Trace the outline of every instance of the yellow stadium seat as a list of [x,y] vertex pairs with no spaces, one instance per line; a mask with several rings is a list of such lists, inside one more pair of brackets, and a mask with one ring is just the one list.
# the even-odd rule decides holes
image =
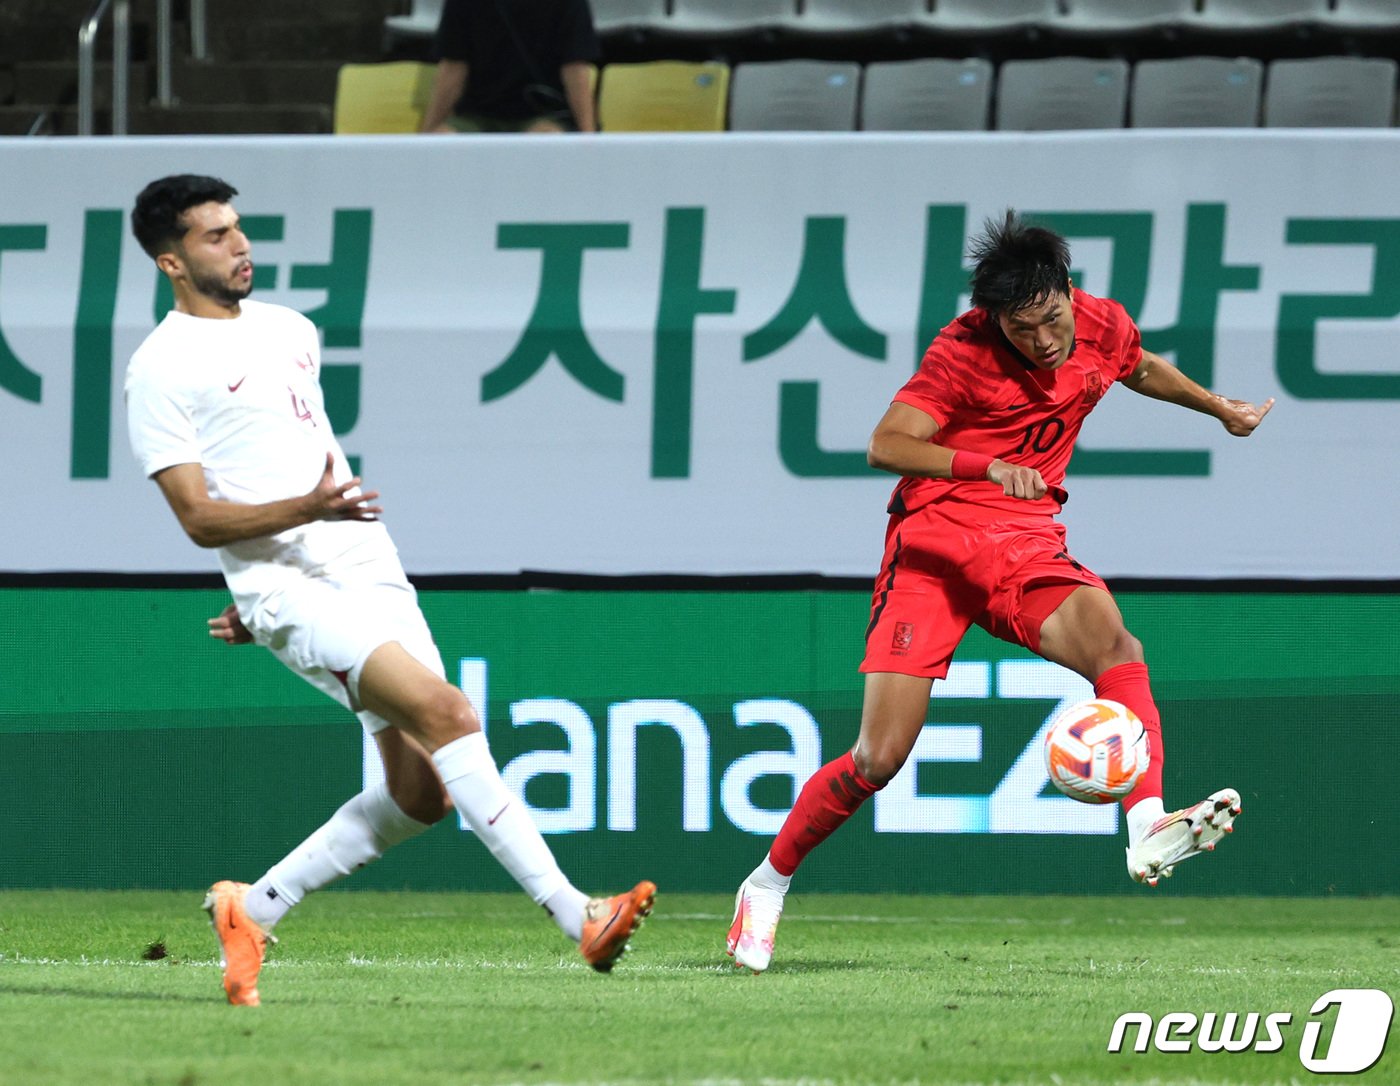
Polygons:
[[334,110],[334,134],[388,134],[417,132],[431,96],[435,72],[435,65],[418,62],[391,62],[371,64],[346,64],[339,69]]
[[730,75],[729,65],[715,62],[703,63],[656,61],[630,64],[610,64],[603,69],[599,97],[599,119],[604,132],[651,131],[724,131]]

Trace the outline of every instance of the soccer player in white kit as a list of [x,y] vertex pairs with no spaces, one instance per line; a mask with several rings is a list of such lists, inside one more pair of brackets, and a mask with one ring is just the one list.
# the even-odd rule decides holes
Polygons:
[[320,347],[315,325],[290,308],[247,300],[252,284],[251,248],[230,202],[237,190],[217,178],[180,174],[153,181],[138,197],[131,217],[134,235],[173,285],[175,307],[137,349],[127,370],[125,390],[131,446],[144,472],[155,480],[185,532],[198,546],[216,549],[234,604],[209,623],[211,635],[232,644],[254,641],[268,648],[290,669],[352,710],[376,741],[387,779],[355,796],[256,883],[217,882],[204,901],[222,948],[225,992],[232,1004],[258,1005],[258,976],[273,927],[303,896],[371,862],[393,845],[418,834],[455,807],[495,857],[600,972],[610,970],[652,904],[656,886],[646,881],[612,898],[590,898],[570,885],[525,809],[504,786],[471,703],[446,677],[441,659],[380,515],[376,492],[363,492],[331,430],[320,388]]

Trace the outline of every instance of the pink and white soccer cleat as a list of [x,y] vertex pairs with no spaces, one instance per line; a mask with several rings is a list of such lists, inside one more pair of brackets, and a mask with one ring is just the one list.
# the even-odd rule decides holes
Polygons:
[[745,967],[757,974],[769,967],[773,953],[776,930],[783,908],[784,894],[777,890],[756,886],[746,879],[741,885],[736,895],[734,918],[727,939],[727,953],[734,958],[736,966]]
[[1154,823],[1137,843],[1126,850],[1127,866],[1131,877],[1137,882],[1156,887],[1159,879],[1171,877],[1175,864],[1203,852],[1211,852],[1225,835],[1233,832],[1233,822],[1242,810],[1239,793],[1233,789],[1224,788],[1195,805],[1166,815]]

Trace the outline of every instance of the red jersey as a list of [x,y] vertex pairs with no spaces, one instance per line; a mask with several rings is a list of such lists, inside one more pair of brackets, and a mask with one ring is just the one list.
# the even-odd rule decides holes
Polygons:
[[[995,319],[982,309],[969,310],[940,331],[928,349],[917,372],[893,398],[929,414],[940,427],[930,442],[953,449],[979,453],[1038,470],[1047,486],[1061,486],[1083,420],[1113,384],[1135,371],[1142,357],[1139,331],[1120,303],[1074,290],[1071,301],[1075,324],[1074,342],[1064,364],[1053,370],[1039,370],[1009,343]],[[999,483],[904,477],[897,485],[890,501],[890,512],[912,511],[941,498],[1019,513],[1042,512],[1052,515],[1061,507],[1050,494],[1034,502],[1005,496]]]

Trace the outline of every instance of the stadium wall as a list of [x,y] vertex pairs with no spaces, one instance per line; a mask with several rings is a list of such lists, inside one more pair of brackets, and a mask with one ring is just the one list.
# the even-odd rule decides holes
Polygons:
[[385,498],[395,538],[413,573],[782,574],[870,577],[879,553],[890,481],[864,464],[867,435],[938,329],[964,307],[966,240],[1008,205],[1037,215],[1070,235],[1078,283],[1121,300],[1143,328],[1145,344],[1224,395],[1279,404],[1259,434],[1241,443],[1212,420],[1114,389],[1085,426],[1071,470],[1065,518],[1078,557],[1107,578],[1400,578],[1400,508],[1378,498],[1367,465],[1400,462],[1400,367],[1394,345],[1400,311],[1400,232],[1391,180],[1400,174],[1400,131],[1030,133],[624,136],[558,141],[412,139],[0,140],[0,436],[27,464],[9,483],[25,529],[0,534],[0,570],[208,571],[210,558],[181,539],[127,451],[121,391],[125,361],[169,304],[169,292],[124,225],[134,195],[151,178],[187,169],[223,175],[242,190],[237,203],[253,243],[256,296],[302,309],[322,328],[326,403],[342,444]]
[[[0,140],[0,439],[10,470],[10,524],[0,545],[0,886],[197,886],[214,877],[256,875],[375,771],[352,721],[261,653],[206,643],[203,622],[226,602],[219,590],[106,588],[212,571],[213,556],[190,545],[127,452],[121,391],[125,360],[171,300],[124,224],[134,194],[152,177],[190,170],[230,179],[255,250],[257,296],[301,309],[321,328],[326,401],[339,440],[386,502],[390,529],[415,575],[648,577],[651,591],[428,591],[423,597],[452,675],[485,707],[493,748],[579,882],[603,888],[645,872],[670,889],[728,889],[754,863],[801,776],[852,742],[859,709],[858,661],[872,575],[891,481],[864,466],[865,437],[935,331],[963,306],[968,236],[1008,205],[1039,215],[1071,237],[1077,283],[1124,302],[1154,349],[1222,393],[1279,405],[1247,443],[1206,419],[1115,390],[1089,422],[1070,470],[1065,520],[1076,555],[1110,579],[1243,579],[1289,592],[1125,591],[1124,611],[1148,649],[1168,729],[1170,798],[1235,784],[1248,806],[1231,858],[1184,871],[1171,893],[1400,893],[1393,846],[1400,820],[1381,773],[1396,763],[1400,508],[1377,477],[1400,459],[1400,370],[1393,347],[1400,311],[1399,134],[1395,130],[1020,134],[619,136],[541,141],[495,138]],[[915,768],[809,862],[809,889],[1126,891],[1112,811],[1070,807],[1035,781],[1034,734],[1077,681],[975,631],[934,700]],[[443,826],[355,879],[358,886],[505,887],[477,845]],[[807,591],[681,592],[667,577],[793,576]]]
[[[729,891],[762,856],[801,779],[854,741],[862,688],[856,669],[870,599],[859,591],[686,592],[430,590],[422,598],[450,672],[485,710],[489,739],[506,778],[525,798],[571,876],[598,890],[647,875],[666,890]],[[379,770],[354,719],[254,647],[231,648],[205,638],[203,622],[227,601],[221,590],[0,589],[6,664],[0,684],[0,887],[196,888],[220,877],[254,878]],[[1400,757],[1394,708],[1400,695],[1400,594],[1141,593],[1120,596],[1129,625],[1147,644],[1167,734],[1167,797],[1183,801],[1230,783],[1244,796],[1243,828],[1214,861],[1186,867],[1167,887],[1170,894],[1400,894],[1394,847],[1400,808],[1389,776]],[[1117,808],[1080,806],[1047,788],[1036,737],[1057,705],[1088,692],[1083,680],[974,629],[936,695],[912,765],[807,863],[804,891],[1128,893]],[[355,876],[358,888],[509,889],[507,878],[454,819]]]

